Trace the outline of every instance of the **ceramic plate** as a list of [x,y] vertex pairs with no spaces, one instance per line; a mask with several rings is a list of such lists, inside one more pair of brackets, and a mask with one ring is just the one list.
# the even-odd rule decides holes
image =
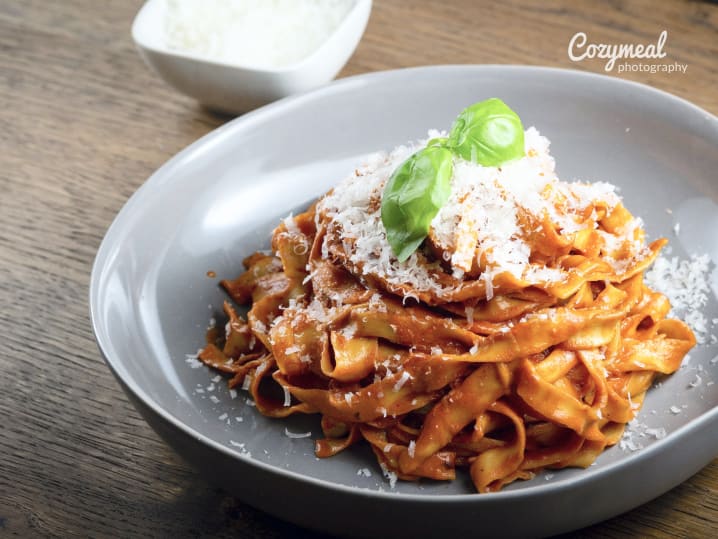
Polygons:
[[[543,68],[498,66],[443,66],[378,73],[341,80],[316,91],[276,103],[239,118],[199,140],[166,163],[134,194],[112,224],[97,254],[91,281],[91,316],[100,350],[132,402],[164,439],[207,477],[252,505],[301,525],[343,535],[426,537],[481,533],[506,536],[538,536],[568,531],[616,515],[665,492],[702,468],[718,454],[718,346],[709,342],[718,313],[718,273],[711,273],[708,303],[700,310],[708,321],[706,342],[691,351],[689,363],[650,391],[635,426],[632,443],[606,451],[591,468],[563,470],[511,485],[499,493],[476,495],[466,473],[453,483],[400,483],[391,489],[371,453],[364,445],[321,462],[313,456],[313,439],[321,435],[315,416],[275,420],[257,414],[243,390],[232,396],[218,375],[188,358],[203,345],[209,319],[219,318],[224,297],[217,280],[238,276],[244,256],[268,246],[270,232],[281,218],[304,207],[352,171],[367,154],[426,136],[428,128],[446,128],[465,106],[492,96],[500,97],[519,113],[525,126],[535,126],[551,140],[559,178],[611,182],[618,186],[628,209],[643,218],[650,237],[669,237],[673,256],[685,259],[694,254],[709,254],[713,270],[718,259],[718,179],[718,119],[683,100],[642,85],[587,73]],[[308,432],[313,436],[297,439],[289,435]],[[662,427],[666,437],[650,435]]]

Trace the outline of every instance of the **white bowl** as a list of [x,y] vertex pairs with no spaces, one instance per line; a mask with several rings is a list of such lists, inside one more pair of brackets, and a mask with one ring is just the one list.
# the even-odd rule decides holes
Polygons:
[[265,68],[243,67],[205,58],[194,54],[167,48],[164,38],[165,0],[148,0],[137,14],[132,26],[132,35],[140,54],[147,64],[169,84],[181,92],[196,99],[207,107],[233,113],[242,113],[286,96],[315,88],[333,79],[355,50],[364,32],[372,6],[372,0],[357,0],[340,24],[324,43],[313,53],[299,62],[283,68]]

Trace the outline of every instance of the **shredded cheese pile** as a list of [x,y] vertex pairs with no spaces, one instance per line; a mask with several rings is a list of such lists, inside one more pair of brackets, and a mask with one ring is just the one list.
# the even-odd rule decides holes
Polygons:
[[[455,278],[460,279],[477,267],[477,259],[481,260],[481,276],[487,283],[487,300],[492,296],[492,277],[501,273],[526,281],[527,285],[561,282],[565,276],[561,270],[532,262],[531,236],[546,218],[562,235],[575,234],[587,228],[595,229],[604,242],[604,256],[618,273],[630,262],[650,254],[643,241],[641,218],[632,217],[622,228],[611,233],[598,229],[598,223],[583,212],[601,200],[609,212],[621,203],[613,185],[606,183],[563,182],[556,176],[554,159],[549,152],[549,140],[532,127],[525,131],[525,157],[499,167],[486,167],[455,157],[450,198],[431,223],[429,242],[450,267]],[[380,202],[384,187],[394,171],[413,153],[426,145],[425,141],[413,145],[396,147],[392,152],[374,155],[319,203],[317,215],[328,217],[339,226],[348,260],[365,274],[377,276],[391,285],[399,287],[407,284],[414,288],[439,294],[446,287],[434,277],[440,270],[441,260],[427,264],[419,253],[412,254],[406,263],[399,263],[387,241],[381,218]],[[431,130],[427,140],[443,134]],[[325,243],[323,256],[329,257]]]
[[297,63],[317,50],[331,35],[348,13],[354,2],[349,0],[166,0],[165,21],[165,42],[169,48],[199,55],[211,59],[239,66],[261,68],[279,68]]

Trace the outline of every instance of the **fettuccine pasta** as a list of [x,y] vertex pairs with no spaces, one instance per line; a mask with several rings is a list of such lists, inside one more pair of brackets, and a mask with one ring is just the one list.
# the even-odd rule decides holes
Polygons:
[[404,480],[453,480],[457,469],[467,469],[478,492],[495,491],[517,479],[531,479],[540,470],[589,466],[604,449],[619,442],[627,422],[634,418],[656,376],[673,373],[696,340],[686,323],[668,318],[669,300],[644,285],[643,274],[667,241],[662,238],[646,244],[642,222],[630,214],[609,184],[562,183],[556,176],[547,140],[532,128],[526,131],[526,157],[499,168],[484,167],[456,159],[450,201],[440,210],[422,247],[400,264],[387,244],[379,217],[380,195],[390,173],[416,146],[376,156],[302,214],[285,218],[272,233],[272,252],[252,254],[243,262],[247,270],[236,279],[221,282],[235,304],[251,306],[245,318],[227,301],[223,307],[228,318],[225,334],[207,345],[198,356],[204,363],[231,376],[229,386],[248,388],[260,413],[279,419],[296,413],[320,414],[324,437],[316,441],[316,456],[330,457],[363,440],[370,445],[385,474]]

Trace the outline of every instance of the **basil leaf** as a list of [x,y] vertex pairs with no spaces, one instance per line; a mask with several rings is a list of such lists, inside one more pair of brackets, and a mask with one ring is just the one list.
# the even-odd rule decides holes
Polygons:
[[405,261],[418,247],[428,234],[431,221],[448,199],[451,191],[450,183],[453,172],[453,162],[451,150],[438,146],[431,146],[418,151],[406,160],[393,174],[387,183],[382,196],[381,215],[388,242],[400,262]]
[[493,98],[474,104],[462,111],[455,121],[449,134],[449,147],[458,155],[465,159],[484,166],[499,166],[505,163],[524,156],[524,130],[520,119],[517,114],[498,98]]
[[444,137],[438,137],[429,140],[426,145],[427,147],[434,146],[447,148],[448,146],[448,138]]
[[414,154],[397,169],[387,183],[382,197],[381,216],[388,242],[400,262],[404,261],[415,251],[428,235],[431,222],[449,198],[454,155],[484,166],[498,166],[524,156],[524,131],[520,118],[501,99],[493,98],[467,107],[458,117],[454,123],[448,137],[438,137],[430,140],[425,148]]

